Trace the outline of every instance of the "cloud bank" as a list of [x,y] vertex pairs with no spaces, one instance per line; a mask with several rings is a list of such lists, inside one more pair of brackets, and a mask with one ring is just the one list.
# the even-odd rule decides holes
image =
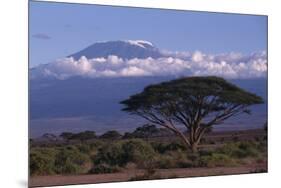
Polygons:
[[205,54],[199,51],[191,53],[189,52],[166,52],[164,57],[156,59],[151,58],[143,59],[137,59],[137,58],[126,60],[113,55],[109,56],[106,58],[100,58],[88,59],[83,56],[78,60],[76,60],[72,57],[59,59],[48,64],[40,65],[32,70],[31,78],[42,77],[53,77],[59,79],[66,79],[73,76],[80,76],[93,78],[104,77],[115,77],[148,76],[195,76],[214,75],[229,78],[241,78],[245,79],[250,78],[257,78],[266,77],[267,73],[267,55],[265,51],[254,53],[249,55],[245,55],[238,53],[216,54],[218,55],[209,54]]

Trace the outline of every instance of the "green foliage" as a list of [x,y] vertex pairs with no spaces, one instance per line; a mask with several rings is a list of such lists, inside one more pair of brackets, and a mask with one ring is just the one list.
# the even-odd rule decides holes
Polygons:
[[153,158],[155,154],[155,152],[149,143],[143,141],[138,139],[133,139],[135,140],[130,140],[123,143],[122,147],[124,154],[124,158],[126,162],[134,162],[140,165],[146,165],[143,163],[147,162]]
[[232,159],[227,155],[218,153],[212,153],[211,155],[207,155],[200,158],[199,165],[203,167],[217,167],[228,166],[232,166],[236,164],[234,160]]
[[69,140],[73,137],[74,133],[68,132],[64,132],[60,134],[60,137],[66,140]]
[[105,139],[111,139],[112,140],[121,138],[122,136],[120,133],[114,130],[110,131],[108,131],[102,135],[101,134],[100,138]]
[[158,142],[151,142],[151,144],[155,151],[156,151],[161,154],[163,154],[168,151],[185,150],[185,146],[180,142],[173,141],[168,143]]
[[139,164],[140,166],[145,165],[144,163],[148,162],[153,156],[155,153],[152,147],[147,143],[141,140],[130,140],[128,141],[118,142],[113,144],[109,144],[99,149],[97,154],[94,159],[94,164],[100,164],[105,163],[114,166],[123,166],[125,165],[129,162],[133,162]]
[[97,174],[110,173],[114,173],[120,171],[120,168],[117,166],[112,166],[105,163],[100,163],[102,164],[94,165],[93,168],[88,172],[91,174]]
[[178,151],[172,151],[168,152],[163,155],[157,155],[155,161],[155,168],[165,169],[174,168],[189,168],[193,166],[193,162],[189,159],[187,157],[186,153],[180,150],[176,150]]
[[81,153],[78,149],[73,147],[68,147],[70,148],[63,148],[56,154],[55,158],[55,162],[54,164],[56,173],[61,174],[74,174],[81,173],[83,172],[83,168],[87,162],[91,161],[90,160],[88,155]]
[[250,114],[248,107],[251,105],[263,103],[263,99],[253,93],[248,92],[242,89],[220,77],[208,76],[206,77],[187,77],[164,82],[148,86],[140,93],[130,96],[130,98],[120,102],[124,107],[122,110],[141,117],[153,124],[157,124],[166,128],[178,135],[182,135],[180,130],[174,125],[181,124],[190,131],[191,127],[194,130],[201,130],[203,131],[192,132],[188,137],[189,143],[183,136],[179,136],[193,152],[197,151],[197,146],[204,134],[211,131],[211,126],[221,123],[227,119],[242,112]]
[[86,154],[90,154],[92,150],[91,145],[87,144],[81,144],[77,146],[77,149],[81,152]]
[[236,142],[238,143],[233,143],[227,144],[221,148],[220,148],[216,151],[223,154],[225,154],[234,158],[241,158],[252,157],[256,157],[258,156],[260,152],[258,150],[258,145],[252,142]]
[[70,138],[73,139],[77,139],[83,141],[97,138],[96,133],[95,135],[95,131],[85,131],[83,132],[82,132],[75,134]]
[[139,139],[117,140],[94,140],[84,143],[78,142],[62,146],[51,146],[31,147],[30,158],[30,175],[75,174],[91,173],[95,174],[104,173],[112,173],[117,172],[123,169],[143,169],[145,173],[134,178],[139,179],[146,179],[155,178],[156,169],[184,168],[203,167],[216,167],[231,166],[255,163],[264,164],[267,160],[266,151],[267,153],[267,141],[260,140],[252,141],[243,141],[231,142],[218,148],[208,147],[203,147],[196,153],[186,153],[186,149],[182,143],[178,140],[157,139],[146,141]]
[[118,165],[119,166],[123,166],[127,163],[126,162],[123,157],[124,155],[124,153],[122,147],[122,143],[120,142],[116,142],[118,143],[108,144],[103,147],[99,148],[98,152],[94,158],[94,164],[100,164],[105,163],[114,166]]
[[125,139],[130,139],[134,138],[134,135],[132,133],[126,132],[125,132],[122,138]]
[[77,140],[84,141],[97,138],[96,133],[93,131],[83,131],[85,132],[75,133],[65,132],[60,135],[60,137],[61,137],[67,140]]
[[36,148],[36,149],[31,150],[30,155],[30,175],[49,175],[54,173],[54,156],[56,155],[56,151],[52,149],[46,148],[39,148],[41,149]]
[[[177,102],[185,107],[190,108],[194,105],[194,97],[203,96],[216,96],[219,98],[213,103],[207,104],[209,103],[204,104],[204,108],[208,108],[211,107],[212,111],[218,111],[225,110],[220,107],[223,103],[240,104],[246,104],[246,105],[263,103],[262,98],[246,91],[228,82],[222,78],[211,76],[205,77],[187,77],[160,83],[160,84],[151,85],[145,88],[143,92],[132,96],[128,99],[121,102],[126,107],[122,110],[133,112],[139,110],[143,108],[148,109],[154,106],[161,106],[159,110],[164,110],[163,108],[171,110],[181,111],[184,108],[172,108],[169,106],[175,104],[172,102]],[[166,101],[169,101],[173,103],[167,103]]]
[[158,137],[170,135],[172,134],[167,130],[162,128],[158,128],[154,125],[148,124],[146,124],[142,126],[135,129],[132,133],[126,132],[123,137],[123,139],[141,138],[149,138]]
[[176,168],[177,166],[176,162],[172,156],[168,155],[158,155],[156,158],[155,163],[155,167],[161,169],[163,169]]
[[106,143],[104,141],[100,140],[95,140],[93,141],[92,141],[88,144],[91,150],[96,150],[105,146]]
[[139,127],[132,133],[131,133],[134,138],[145,138],[152,137],[153,135],[158,133],[159,132],[158,127],[157,129],[155,125],[146,124],[141,127]]

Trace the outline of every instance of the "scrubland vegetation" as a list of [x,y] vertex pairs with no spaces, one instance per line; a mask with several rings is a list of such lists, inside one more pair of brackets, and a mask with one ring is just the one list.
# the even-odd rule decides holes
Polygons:
[[[133,169],[138,170],[142,170],[144,173],[130,179],[131,180],[151,179],[162,178],[156,173],[156,169],[197,168],[230,167],[250,165],[267,164],[267,142],[266,133],[255,136],[251,136],[244,140],[238,133],[235,137],[228,138],[223,136],[206,137],[202,142],[202,145],[196,153],[187,150],[184,144],[180,139],[171,135],[159,137],[159,130],[163,135],[162,129],[156,129],[152,126],[147,125],[137,129],[132,133],[127,133],[122,135],[116,131],[110,131],[97,137],[94,132],[87,131],[80,133],[64,133],[59,137],[63,140],[57,141],[48,141],[40,142],[32,141],[30,144],[30,176],[58,175],[98,174],[122,172]],[[267,171],[267,169],[259,169],[259,171]],[[153,137],[153,135],[158,135],[157,137]]]

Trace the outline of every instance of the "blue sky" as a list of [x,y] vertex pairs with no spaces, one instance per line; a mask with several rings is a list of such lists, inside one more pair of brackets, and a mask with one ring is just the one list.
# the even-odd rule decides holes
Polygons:
[[152,9],[118,7],[57,3],[43,2],[30,2],[29,32],[30,36],[30,65],[34,66],[38,64],[47,63],[55,59],[63,57],[78,51],[98,41],[138,39],[147,40],[155,44],[158,48],[173,51],[192,51],[199,50],[205,53],[218,53],[239,52],[245,54],[265,50],[267,49],[267,17],[261,16],[199,12]]

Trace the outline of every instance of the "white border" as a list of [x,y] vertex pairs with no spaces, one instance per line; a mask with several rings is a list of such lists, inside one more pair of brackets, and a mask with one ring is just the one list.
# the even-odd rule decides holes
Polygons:
[[[194,187],[198,188],[203,187],[227,187],[231,188],[244,187],[278,187],[280,184],[280,167],[281,155],[280,142],[281,125],[279,125],[280,107],[280,74],[281,70],[280,49],[279,45],[281,32],[280,25],[280,9],[276,0],[166,0],[120,0],[116,1],[110,0],[57,0],[61,2],[91,3],[109,5],[122,5],[138,7],[148,7],[174,9],[198,10],[203,11],[269,15],[269,104],[269,174],[258,174],[227,176],[208,177],[200,178],[189,178],[169,180],[163,180],[145,181],[122,183],[114,183],[87,185],[71,186],[74,187],[88,187],[107,188],[111,187],[122,188],[136,187],[136,188],[157,186],[168,187]],[[1,140],[0,169],[1,175],[0,187],[27,187],[27,177],[27,109],[28,105],[27,100],[28,95],[27,84],[28,47],[27,28],[28,4],[27,0],[10,0],[8,1],[1,1],[0,9],[0,24],[1,64],[0,83],[1,89],[0,96],[1,116],[0,114],[1,126],[0,136]]]

